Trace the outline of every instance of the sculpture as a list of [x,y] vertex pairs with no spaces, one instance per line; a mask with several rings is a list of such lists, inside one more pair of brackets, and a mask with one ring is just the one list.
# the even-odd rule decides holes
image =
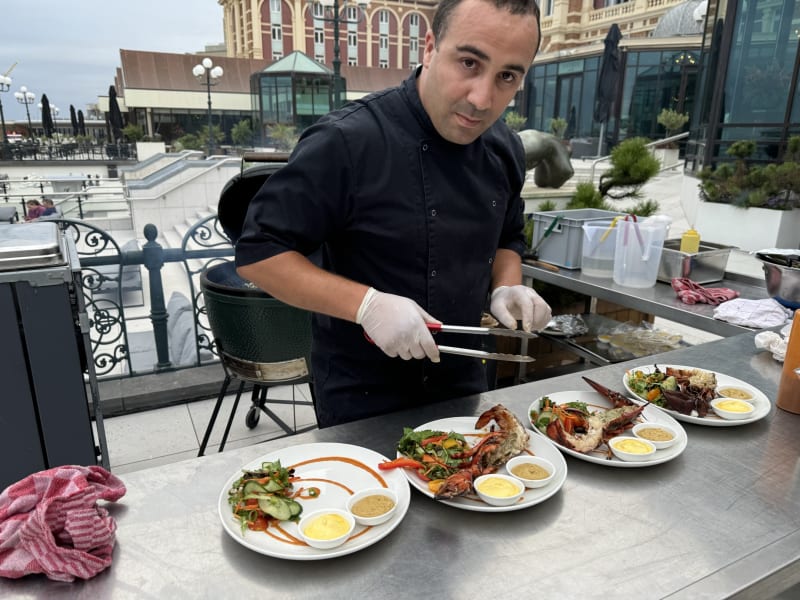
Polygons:
[[559,188],[574,175],[574,171],[570,162],[570,154],[568,148],[563,144],[562,140],[551,134],[530,129],[518,132],[524,147],[526,159],[526,170],[534,169],[534,181],[538,187]]

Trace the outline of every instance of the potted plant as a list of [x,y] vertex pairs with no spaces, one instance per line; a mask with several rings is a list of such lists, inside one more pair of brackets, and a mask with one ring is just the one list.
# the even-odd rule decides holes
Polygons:
[[[664,108],[657,117],[657,122],[665,128],[665,138],[671,137],[680,132],[689,120],[689,113],[681,113],[669,108]],[[662,151],[658,153],[663,167],[671,166],[678,162],[678,144],[674,141],[670,142],[666,142],[663,147],[658,149]]]
[[563,139],[568,124],[566,119],[559,117],[555,117],[550,120],[550,127],[551,133],[559,139]]
[[527,121],[526,117],[514,111],[509,111],[504,115],[504,120],[508,127],[514,131],[517,132],[521,131],[525,126]]
[[[713,232],[713,241],[737,246],[747,250],[758,250],[768,247],[797,247],[800,228],[800,143],[800,136],[793,136],[788,141],[783,162],[764,165],[752,164],[750,159],[756,148],[755,142],[750,140],[734,142],[726,152],[735,161],[721,164],[714,169],[706,168],[699,173],[699,194],[702,201],[698,207],[697,228],[704,236],[703,229]],[[742,227],[746,219],[747,227]]]

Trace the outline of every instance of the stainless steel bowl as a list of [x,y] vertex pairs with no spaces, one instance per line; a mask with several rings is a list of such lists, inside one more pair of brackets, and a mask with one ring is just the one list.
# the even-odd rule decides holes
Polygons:
[[768,294],[783,305],[791,309],[796,309],[800,308],[800,268],[786,266],[780,265],[761,259],[762,267],[764,271],[767,290]]

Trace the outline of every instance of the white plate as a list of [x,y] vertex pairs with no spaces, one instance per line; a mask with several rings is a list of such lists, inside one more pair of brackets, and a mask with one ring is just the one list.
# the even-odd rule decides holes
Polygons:
[[244,466],[242,470],[252,470],[260,467],[262,462],[280,461],[284,468],[295,467],[295,476],[302,480],[293,483],[295,487],[312,485],[320,490],[319,497],[299,500],[304,512],[336,507],[344,509],[348,496],[363,489],[386,486],[398,494],[397,510],[391,519],[383,524],[371,527],[357,525],[351,538],[341,546],[327,550],[314,549],[301,541],[296,523],[287,521],[279,523],[285,533],[297,539],[299,543],[293,543],[270,524],[268,531],[276,534],[277,538],[266,532],[245,530],[242,534],[240,522],[234,517],[228,501],[228,492],[236,480],[241,477],[241,470],[231,476],[219,495],[218,510],[224,529],[235,541],[252,550],[273,557],[295,560],[316,560],[332,558],[353,553],[376,543],[396,528],[405,516],[410,502],[410,489],[404,476],[394,471],[378,471],[378,464],[389,459],[371,450],[353,445],[337,443],[311,443],[282,449],[263,456]]
[[[612,455],[609,460],[606,444],[602,444],[599,448],[589,453],[585,454],[566,447],[550,439],[536,428],[529,418],[532,410],[539,410],[541,398],[537,398],[531,405],[528,411],[528,421],[535,433],[553,443],[563,452],[582,460],[606,466],[625,468],[635,468],[656,465],[672,460],[682,453],[687,445],[688,439],[683,427],[670,416],[653,405],[646,405],[640,417],[640,421],[670,425],[676,430],[678,437],[675,444],[663,450],[657,450],[654,456],[648,460],[637,462],[625,462]],[[613,408],[613,403],[604,396],[594,391],[563,391],[546,395],[556,404],[564,404],[570,402],[585,402],[593,410]],[[633,437],[633,433],[629,430],[620,435]]]
[[[694,415],[688,415],[663,407],[658,408],[678,420],[700,425],[724,427],[744,425],[762,419],[771,412],[771,403],[763,392],[739,379],[714,371],[703,369],[703,370],[714,373],[717,381],[717,387],[734,386],[746,388],[753,393],[753,398],[750,402],[756,407],[753,413],[749,418],[735,420],[725,419],[718,416],[709,407],[709,413],[705,418]],[[631,369],[623,375],[623,383],[627,391],[635,398],[640,398],[630,387],[627,382],[630,371],[641,371],[647,374],[654,372],[657,366],[663,372],[668,367],[683,370],[699,369],[699,367],[692,367],[679,365],[649,365]]]
[[[555,476],[549,484],[540,488],[526,488],[524,494],[518,502],[510,506],[492,506],[485,503],[475,495],[471,495],[438,501],[444,504],[466,510],[485,512],[501,512],[518,510],[529,507],[544,501],[559,491],[565,481],[567,473],[567,465],[563,457],[549,440],[540,438],[536,436],[530,436],[528,450],[534,454],[548,459],[554,464],[556,471]],[[417,427],[415,431],[431,430],[464,434],[485,433],[489,431],[488,425],[481,430],[475,430],[475,423],[478,417],[454,417],[433,421]],[[433,499],[434,495],[429,489],[426,481],[422,480],[415,472],[405,469],[401,469],[412,486],[428,497]],[[505,474],[509,474],[503,465],[497,472]],[[404,456],[398,453],[398,457]]]

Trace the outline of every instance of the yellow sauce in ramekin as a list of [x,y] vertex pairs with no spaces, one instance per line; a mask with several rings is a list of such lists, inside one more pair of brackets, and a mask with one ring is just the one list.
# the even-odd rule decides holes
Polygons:
[[499,498],[509,498],[516,495],[520,492],[520,489],[512,483],[504,479],[497,477],[490,477],[480,483],[478,488],[480,492],[488,496]]
[[618,450],[632,454],[647,454],[652,451],[652,447],[644,442],[633,438],[628,439],[618,440],[614,442],[614,447]]
[[303,532],[307,537],[325,541],[334,539],[346,534],[350,527],[350,525],[346,519],[339,514],[331,513],[329,514],[322,514],[310,521],[305,527]]
[[726,400],[718,401],[715,405],[718,408],[725,411],[739,413],[747,413],[753,411],[753,406],[748,403],[741,400],[734,399]]

